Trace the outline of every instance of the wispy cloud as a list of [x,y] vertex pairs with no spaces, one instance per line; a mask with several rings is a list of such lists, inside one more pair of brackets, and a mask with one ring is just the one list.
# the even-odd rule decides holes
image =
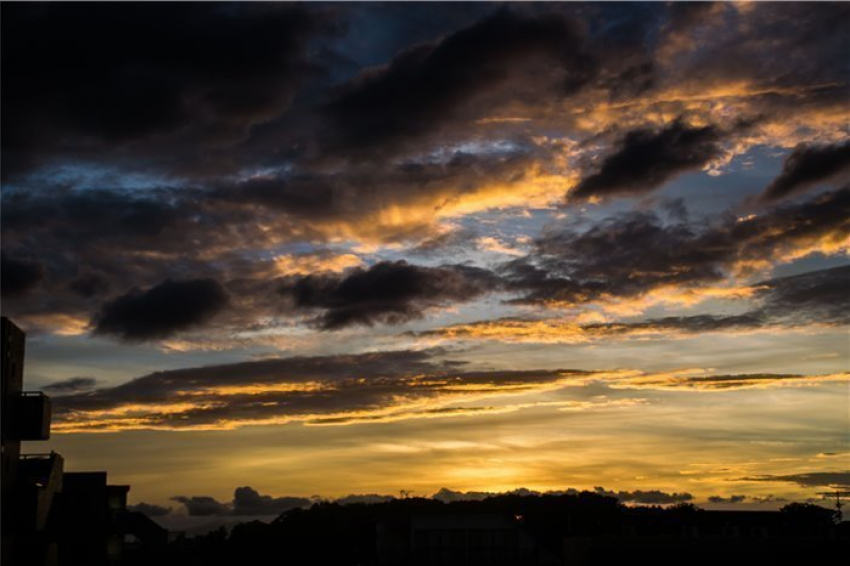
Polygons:
[[705,314],[655,318],[633,322],[580,322],[581,316],[553,318],[506,318],[454,325],[420,333],[418,337],[452,340],[458,339],[499,341],[517,343],[576,344],[609,340],[686,338],[707,333],[736,334],[759,331],[776,333],[781,331],[820,330],[849,325],[850,297],[845,291],[850,285],[850,267],[839,267],[794,276],[763,281],[741,291],[739,295],[751,298],[754,308],[737,315],[723,315]]
[[797,484],[804,487],[820,487],[846,490],[850,488],[850,471],[837,471],[833,472],[819,472],[803,473],[784,475],[768,475],[752,476],[741,478],[744,481],[771,482],[789,482]]
[[507,413],[530,409],[550,409],[563,411],[608,410],[633,407],[645,401],[639,398],[612,399],[604,396],[540,398],[542,394],[601,383],[612,389],[641,390],[723,391],[770,387],[794,387],[848,379],[848,375],[782,375],[772,374],[716,375],[702,368],[654,374],[626,369],[593,372],[572,370],[469,371],[452,362],[439,362],[430,351],[399,351],[381,353],[304,358],[287,358],[160,372],[138,378],[119,386],[57,398],[56,432],[118,431],[140,429],[201,430],[235,429],[243,426],[300,423],[310,425],[344,425]]

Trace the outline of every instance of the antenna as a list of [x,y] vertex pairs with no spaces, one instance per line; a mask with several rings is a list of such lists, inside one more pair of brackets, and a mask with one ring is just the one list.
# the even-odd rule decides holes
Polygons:
[[841,496],[846,497],[850,496],[850,491],[835,490],[835,491],[817,493],[825,498],[832,496],[835,496],[835,522],[840,523],[843,518],[842,508],[844,507],[845,503],[841,501]]

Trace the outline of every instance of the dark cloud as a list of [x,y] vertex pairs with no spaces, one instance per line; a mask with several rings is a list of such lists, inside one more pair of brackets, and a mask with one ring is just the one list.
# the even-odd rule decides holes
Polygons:
[[688,284],[721,279],[715,250],[702,247],[699,241],[700,237],[686,224],[665,225],[655,215],[648,213],[631,213],[608,219],[581,233],[571,232],[553,233],[538,240],[536,250],[529,256],[507,264],[505,269],[510,285],[518,290],[530,289],[531,293],[522,299],[523,302],[562,301],[572,303],[590,301],[606,293],[616,296],[635,295],[658,286],[675,283]]
[[85,190],[70,190],[61,186],[44,186],[25,191],[9,191],[3,193],[2,228],[5,241],[33,247],[33,239],[38,241],[42,251],[52,259],[52,255],[70,245],[78,257],[83,256],[89,247],[100,253],[109,250],[120,254],[122,249],[167,251],[174,241],[177,232],[198,234],[198,229],[193,227],[188,219],[201,212],[189,197],[193,193],[188,190],[179,195],[170,190],[150,191],[140,197],[126,191],[97,189]]
[[[237,208],[209,207],[202,203],[197,191],[168,188],[144,191],[110,190],[70,190],[61,186],[45,185],[26,190],[4,190],[2,196],[2,236],[4,253],[14,258],[37,257],[45,277],[21,299],[4,303],[4,312],[13,317],[44,314],[94,317],[107,299],[128,292],[128,282],[141,289],[154,287],[166,280],[206,279],[227,280],[226,270],[235,264],[230,248],[248,251],[264,242],[257,215],[246,215]],[[211,247],[221,251],[216,262],[208,261]],[[239,265],[239,275],[252,275],[249,270]],[[286,234],[286,226],[277,223],[279,234]]]
[[725,375],[691,376],[677,378],[671,385],[678,387],[708,390],[729,390],[775,384],[788,380],[795,381],[809,379],[814,382],[818,380],[818,375],[811,378],[796,374],[739,374],[737,375]]
[[[257,490],[249,486],[235,488],[233,502],[220,502],[209,496],[195,496],[191,497],[179,496],[172,497],[172,500],[177,501],[185,505],[190,516],[275,516],[291,509],[308,507],[321,498],[315,497],[310,498],[298,496],[282,496],[278,497],[260,494]],[[394,497],[375,494],[365,494],[361,495],[349,495],[333,501],[341,505],[382,503],[394,500]],[[168,513],[171,509],[142,503],[132,509],[147,512],[139,507],[152,508],[156,511],[165,510],[160,515]],[[151,516],[158,516],[149,513],[145,513]]]
[[594,492],[598,494],[617,498],[620,502],[657,505],[681,503],[693,500],[693,495],[687,492],[677,493],[671,493],[655,490],[641,491],[643,490],[629,491],[608,491],[601,487],[595,487]]
[[[38,191],[14,191],[3,194],[2,221],[4,248],[37,250],[47,268],[49,286],[33,295],[19,312],[75,314],[97,312],[105,293],[124,290],[128,280],[143,288],[155,286],[165,278],[186,279],[186,275],[221,280],[240,279],[246,289],[233,299],[238,303],[245,296],[244,317],[235,322],[241,324],[257,310],[282,314],[272,303],[273,291],[266,285],[248,284],[259,264],[248,260],[252,253],[262,253],[271,240],[286,239],[290,224],[304,238],[320,240],[342,228],[392,241],[418,238],[432,231],[435,221],[426,215],[458,195],[457,189],[472,192],[520,174],[529,157],[521,147],[502,161],[492,158],[451,159],[446,163],[400,166],[388,173],[369,168],[362,176],[312,176],[250,181],[208,193],[199,190],[166,188],[142,193],[116,190],[64,190],[50,186]],[[413,216],[424,218],[423,222],[384,226],[379,219],[388,205],[412,207]],[[202,259],[210,248],[222,251],[215,263]],[[260,226],[274,226],[273,232],[261,230]],[[415,308],[403,316],[413,316]]]
[[[846,51],[850,46],[850,39],[844,31],[850,23],[850,9],[845,3],[831,3],[812,9],[804,3],[790,2],[775,6],[755,5],[752,10],[740,11],[732,4],[716,3],[713,10],[705,3],[696,3],[689,16],[678,18],[683,9],[675,8],[667,31],[687,40],[682,42],[670,69],[693,85],[702,84],[709,88],[718,84],[749,84],[757,95],[754,101],[761,111],[778,112],[774,117],[777,121],[788,118],[788,111],[799,110],[803,99],[806,106],[841,108],[835,105],[848,95]],[[705,11],[700,15],[697,4],[704,4],[706,11],[714,11],[716,17],[709,17]]]
[[[753,308],[740,314],[730,315],[703,314],[652,318],[641,321],[574,324],[560,319],[508,317],[461,324],[418,333],[417,336],[434,336],[458,339],[478,339],[535,342],[583,342],[589,340],[624,339],[635,336],[644,339],[648,336],[666,338],[697,335],[708,332],[729,332],[801,327],[814,324],[827,325],[850,325],[850,294],[846,291],[850,286],[850,267],[838,267],[788,277],[771,279],[754,284]],[[734,381],[753,381],[759,376],[726,376]],[[795,378],[800,377],[795,375],[779,376],[771,374],[763,379]],[[713,376],[706,379],[710,382],[722,381],[724,376]],[[702,378],[694,378],[698,383]]]
[[3,296],[10,296],[23,294],[37,285],[44,277],[44,268],[39,262],[12,258],[3,253],[0,260],[0,290]]
[[299,224],[321,229],[323,225],[337,226],[341,224],[353,227],[360,234],[387,241],[412,239],[431,234],[433,219],[425,219],[426,227],[414,222],[386,226],[379,216],[389,205],[434,213],[455,199],[473,195],[488,185],[512,183],[522,180],[531,164],[547,160],[544,152],[521,137],[501,145],[490,145],[485,141],[468,146],[447,144],[421,155],[408,156],[397,161],[376,163],[365,161],[350,165],[343,170],[300,167],[284,173],[257,176],[238,183],[222,183],[212,191],[212,196],[226,205],[258,205],[275,213],[286,212]]
[[112,335],[128,341],[141,341],[165,338],[208,321],[217,314],[227,305],[229,297],[223,286],[215,280],[205,279],[182,281],[173,281],[169,279],[158,285],[145,291],[136,289],[105,304],[93,321],[96,333]]
[[743,330],[782,325],[795,326],[809,324],[850,324],[850,273],[850,266],[844,266],[760,282],[753,285],[757,307],[740,315],[697,315],[656,318],[641,322],[627,323],[594,323],[581,326],[587,331],[611,334],[639,332],[643,330],[672,331],[682,331],[692,333]]
[[568,200],[606,199],[612,196],[644,194],[658,187],[679,174],[702,167],[721,153],[721,133],[715,126],[692,127],[680,119],[662,129],[641,129],[628,132],[611,154],[604,158],[597,172],[583,178],[576,187],[569,192]]
[[324,109],[333,126],[331,147],[355,150],[402,140],[432,130],[454,117],[477,97],[492,93],[511,78],[525,77],[530,80],[535,76],[529,70],[554,79],[562,95],[576,90],[589,81],[596,72],[596,64],[585,48],[583,39],[576,23],[558,14],[532,15],[501,8],[494,14],[435,43],[415,46],[399,54],[385,67],[364,72]]
[[457,265],[434,267],[414,266],[403,261],[378,263],[367,269],[357,268],[343,275],[321,274],[287,279],[280,287],[280,293],[292,300],[296,309],[317,310],[324,311],[316,321],[322,329],[331,330],[355,324],[371,325],[376,323],[397,324],[421,317],[426,308],[471,300],[492,291],[498,281],[490,272],[482,269]]
[[[562,382],[564,387],[586,384],[597,379],[597,373],[577,370],[471,371],[462,369],[463,363],[441,361],[442,351],[434,350],[385,352],[351,355],[283,358],[158,372],[134,379],[116,387],[57,397],[54,404],[56,431],[104,431],[128,429],[170,429],[193,428],[230,429],[249,424],[271,423],[280,424],[334,425],[480,413],[496,410],[519,410],[523,406],[507,404],[494,407],[484,403],[489,397],[536,392]],[[654,388],[727,389],[775,384],[787,380],[796,384],[809,377],[777,374],[700,376],[639,375],[633,379],[604,372],[597,380],[622,389]],[[811,376],[811,382],[818,382],[820,376]]]
[[[286,239],[290,229],[286,219],[277,211],[264,211],[252,206],[207,199],[201,189],[167,187],[142,191],[87,189],[69,189],[53,185],[45,185],[26,190],[4,191],[2,195],[2,235],[4,252],[21,250],[36,253],[46,275],[41,284],[26,295],[26,301],[9,302],[10,316],[37,314],[93,315],[101,309],[105,300],[127,292],[129,282],[141,289],[155,287],[165,280],[212,279],[223,282],[236,278],[247,279],[258,277],[257,269],[268,271],[269,260],[256,258],[270,243],[269,226],[274,226],[274,238]],[[230,324],[243,325],[254,311],[241,305]],[[271,301],[263,302],[261,296],[251,296],[249,303],[276,312]],[[274,291],[267,286],[255,291],[257,295],[272,297]],[[211,261],[211,249],[216,259]]]
[[762,282],[755,286],[759,291],[756,297],[763,303],[751,314],[764,320],[797,324],[810,323],[850,324],[850,281],[850,265],[829,269],[816,271],[788,277],[774,279]]
[[591,340],[626,339],[635,336],[641,339],[655,335],[664,338],[687,336],[709,332],[729,332],[762,328],[771,323],[759,313],[746,313],[739,315],[714,315],[708,314],[654,318],[636,322],[613,322],[578,324],[567,322],[561,319],[506,317],[493,320],[485,320],[445,327],[415,334],[419,336],[435,336],[456,339],[502,340],[508,342],[579,343]]
[[798,194],[819,183],[828,181],[844,174],[844,181],[848,180],[847,175],[850,169],[850,141],[839,144],[824,146],[810,146],[802,145],[795,148],[786,158],[781,172],[764,191],[760,200],[768,202],[777,201],[790,196]]
[[42,387],[45,392],[56,394],[71,394],[94,389],[97,383],[96,379],[88,377],[74,377],[51,383]]
[[606,295],[618,297],[639,295],[656,288],[670,286],[697,286],[723,280],[733,268],[746,269],[747,264],[768,260],[780,255],[822,245],[834,245],[846,240],[850,233],[850,186],[818,196],[807,202],[781,207],[747,220],[726,216],[709,223],[665,223],[654,213],[632,212],[609,218],[584,231],[553,231],[536,241],[536,249],[532,254],[504,265],[501,270],[508,288],[527,293],[519,302],[531,303],[552,302],[582,303]]
[[[187,255],[186,246],[200,254],[204,248],[237,245],[249,247],[264,238],[249,217],[231,212],[221,214],[188,196],[182,203],[179,191],[167,191],[161,202],[118,193],[61,192],[51,199],[47,193],[4,195],[3,218],[4,247],[39,250],[39,263],[29,271],[49,274],[21,300],[7,306],[11,314],[58,313],[73,314],[102,311],[103,294],[134,279],[141,288],[157,287],[164,276],[180,281],[188,272],[199,278],[225,280],[240,308],[229,314],[226,324],[249,324],[258,312],[289,316],[298,312],[318,312],[317,324],[324,327],[403,321],[418,317],[428,308],[473,299],[503,288],[521,294],[518,302],[590,302],[604,295],[634,296],[664,285],[697,286],[722,280],[735,265],[761,261],[819,240],[840,243],[850,232],[846,221],[850,189],[845,188],[802,202],[780,207],[743,222],[729,215],[704,224],[684,216],[666,218],[646,211],[606,218],[588,230],[552,230],[539,239],[532,254],[504,265],[496,274],[466,266],[421,267],[388,262],[344,275],[318,274],[313,277],[293,277],[277,282],[256,272],[260,264],[225,254],[216,265]],[[819,294],[797,293],[797,302],[808,297],[831,296],[841,305],[840,285],[827,279],[818,283]],[[359,209],[354,200],[339,209],[340,218],[362,218],[372,204]],[[461,229],[456,238],[432,242],[424,247],[459,246],[474,235]],[[406,278],[411,287],[395,286],[387,295],[374,295],[395,278]],[[281,285],[289,301],[280,301],[274,287]],[[4,280],[16,270],[4,268]],[[228,223],[240,228],[222,230]]]
[[626,323],[621,322],[607,323],[593,323],[582,325],[582,329],[592,335],[597,334],[608,336],[639,334],[644,331],[665,332],[676,332],[695,333],[725,331],[740,329],[747,329],[760,326],[762,322],[761,318],[748,314],[726,316],[702,314],[704,315],[680,316],[674,316],[650,319],[642,322]]
[[803,487],[826,487],[842,489],[850,488],[850,471],[844,471],[840,472],[817,472],[786,475],[765,475],[740,478],[744,481],[787,482],[795,483]]
[[92,274],[88,274],[74,279],[68,286],[73,292],[83,297],[88,298],[105,295],[110,290],[110,284],[105,278]]
[[777,497],[771,494],[767,494],[769,495],[763,497],[755,496],[749,496],[750,501],[757,503],[784,503],[789,501],[789,499],[782,497]]
[[347,178],[341,179],[313,174],[297,174],[284,176],[266,176],[248,180],[234,187],[225,187],[219,191],[219,196],[224,199],[260,204],[269,208],[294,214],[309,219],[333,218],[337,216],[347,203],[345,189],[357,184],[355,180]]
[[100,150],[120,155],[116,144],[130,145],[137,154],[161,146],[159,158],[165,158],[178,147],[172,141],[181,140],[180,158],[198,159],[196,144],[210,146],[238,141],[247,134],[249,128],[278,116],[287,109],[301,84],[317,71],[309,56],[309,41],[334,29],[324,10],[291,5],[155,5],[57,4],[4,6],[2,29],[3,40],[2,71],[5,116],[3,132],[4,173],[50,153],[82,154],[96,158]]
[[[313,424],[341,424],[444,414],[449,415],[488,409],[480,406],[456,407],[443,412],[448,400],[458,400],[465,395],[482,395],[534,390],[570,375],[585,375],[575,370],[485,371],[462,371],[457,364],[439,361],[436,357],[439,351],[399,351],[352,355],[285,358],[160,372],[137,378],[119,386],[73,395],[57,397],[54,403],[56,430],[69,427],[77,429],[108,430],[123,420],[109,417],[110,411],[133,406],[131,421],[145,428],[228,427],[271,419],[281,423],[292,421]],[[176,400],[186,400],[185,410],[160,412],[156,407]],[[106,415],[102,421],[98,414]]]
[[248,486],[235,488],[232,515],[277,515],[290,509],[296,508],[307,507],[312,503],[310,499],[302,497],[273,497],[266,495],[261,495],[254,489]]
[[[222,319],[228,330],[255,322],[261,316],[289,316],[267,276],[261,283],[256,260],[283,245],[327,242],[342,233],[367,242],[426,243],[408,253],[454,252],[470,234],[434,239],[438,222],[495,206],[515,187],[533,186],[536,174],[563,175],[562,150],[553,140],[570,138],[586,149],[599,138],[620,140],[573,194],[636,194],[704,162],[728,136],[735,143],[734,124],[765,114],[767,121],[790,116],[787,108],[816,109],[846,106],[846,35],[840,32],[849,10],[839,5],[754,7],[749,11],[700,4],[692,6],[422,6],[407,8],[230,5],[142,6],[12,4],[3,8],[4,173],[27,168],[29,159],[57,159],[66,169],[44,166],[4,187],[2,212],[3,252],[15,261],[37,262],[44,277],[22,298],[6,305],[12,315],[95,314],[106,298],[124,292],[128,281],[145,290],[167,279],[213,279],[225,282],[236,304]],[[507,272],[511,287],[528,301],[593,299],[603,293],[632,294],[665,282],[695,284],[722,277],[734,255],[726,242],[708,241],[703,227],[681,220],[670,224],[650,215],[621,218],[631,230],[576,233],[575,242],[600,259],[619,246],[625,251],[606,268],[592,266],[588,255],[567,268],[546,251],[515,263]],[[322,326],[403,321],[422,315],[423,309],[477,295],[467,288],[439,299],[428,291],[371,309],[370,298],[356,297],[351,310],[334,293],[296,311],[315,311]],[[750,85],[729,116],[685,108],[704,79],[713,86]],[[595,122],[595,103],[684,118],[664,126],[635,128],[646,116],[604,119],[590,134],[576,120]],[[741,244],[760,253],[776,242],[767,230]],[[659,51],[677,37],[681,54],[667,62]],[[383,29],[406,30],[388,37],[371,33],[379,20]],[[147,176],[142,188],[125,185],[142,170]],[[4,257],[3,295],[16,287],[7,280]],[[748,237],[717,222],[713,229]],[[352,159],[349,150],[382,159]],[[656,151],[666,162],[638,158]],[[625,274],[632,268],[647,268],[629,281]],[[393,222],[396,208],[412,221]],[[652,247],[644,249],[627,241],[633,236]],[[802,216],[792,220],[803,231]]]
[[134,505],[128,505],[127,509],[132,512],[139,512],[151,517],[161,517],[170,514],[173,508],[142,502]]
[[273,385],[280,383],[301,383],[307,381],[331,382],[353,380],[360,376],[368,378],[395,377],[411,377],[420,373],[439,371],[440,366],[432,361],[433,351],[406,351],[400,351],[353,355],[276,358],[264,360],[151,373],[115,387],[98,390],[90,394],[62,398],[57,404],[57,411],[92,410],[104,409],[139,401],[157,403],[172,399],[182,391],[189,390],[201,391],[242,384]]
[[[128,280],[139,281],[139,285],[152,285],[161,281],[168,273],[208,272],[209,268],[193,258],[209,246],[221,246],[227,241],[221,227],[228,223],[229,216],[205,210],[192,190],[179,191],[167,189],[138,192],[100,189],[74,190],[52,185],[35,187],[26,191],[3,191],[2,234],[4,246],[37,251],[50,276],[45,291],[54,305],[60,299],[67,302],[70,310],[78,311],[102,300],[109,289],[125,287]],[[34,297],[36,303],[45,297]]]
[[[213,188],[161,187],[135,191],[116,189],[71,189],[50,183],[25,190],[4,190],[2,197],[2,232],[4,252],[17,251],[21,256],[38,257],[48,276],[41,287],[27,297],[29,310],[54,309],[50,312],[90,312],[101,303],[106,292],[123,290],[129,280],[141,287],[154,286],[166,278],[185,279],[187,275],[225,280],[227,270],[235,278],[250,278],[257,264],[256,256],[268,257],[267,247],[295,241],[323,242],[344,230],[368,239],[383,241],[416,241],[433,233],[439,207],[460,196],[494,184],[503,184],[523,176],[523,170],[537,154],[527,146],[514,146],[497,156],[451,156],[444,162],[365,168],[348,174],[304,173],[256,178],[244,181],[223,181]],[[409,210],[420,222],[384,223],[386,209],[397,206]],[[218,251],[215,262],[208,260],[210,248]]]
[[748,498],[743,495],[730,495],[729,497],[717,496],[709,496],[707,500],[711,503],[718,503],[735,504],[742,503]]
[[705,20],[717,6],[715,2],[699,2],[677,3],[673,2],[666,5],[664,14],[665,20],[661,27],[662,33],[687,33],[700,24],[705,22]]
[[182,496],[174,496],[171,499],[184,505],[187,511],[190,516],[206,516],[231,515],[231,506],[225,503],[220,502],[209,496],[194,496],[190,497]]

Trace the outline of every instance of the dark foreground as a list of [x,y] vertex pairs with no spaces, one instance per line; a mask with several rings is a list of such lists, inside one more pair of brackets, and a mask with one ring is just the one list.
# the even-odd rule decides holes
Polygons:
[[478,501],[443,503],[429,499],[411,498],[376,504],[341,505],[325,503],[286,512],[270,524],[254,522],[237,525],[229,534],[223,528],[201,537],[175,540],[160,548],[125,552],[125,563],[171,565],[264,564],[272,557],[275,564],[382,565],[475,565],[516,564],[589,565],[626,564],[636,559],[651,564],[827,564],[850,551],[850,523],[835,524],[833,511],[812,505],[792,504],[776,512],[748,512],[706,511],[687,504],[673,507],[625,507],[612,498],[587,492],[576,495],[550,496],[505,495]]
[[167,532],[145,515],[127,508],[128,485],[109,485],[106,472],[66,472],[61,454],[21,454],[21,442],[49,439],[52,401],[44,393],[23,390],[24,332],[2,316],[0,371],[2,458],[2,566],[162,566],[267,564],[316,566],[487,565],[620,565],[636,560],[654,565],[827,564],[850,554],[850,524],[828,509],[809,504],[791,504],[775,512],[736,512],[704,511],[687,504],[671,507],[625,507],[613,497],[587,492],[558,495],[501,495],[478,501],[443,502],[433,499],[409,498],[370,504],[316,503],[308,509],[288,510],[270,524],[251,522],[191,539]]

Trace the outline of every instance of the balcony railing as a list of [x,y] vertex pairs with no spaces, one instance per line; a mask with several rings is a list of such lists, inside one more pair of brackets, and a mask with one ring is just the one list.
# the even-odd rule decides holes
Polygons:
[[48,440],[50,436],[50,427],[52,411],[52,406],[50,398],[41,392],[27,391],[20,393],[13,401],[11,409],[11,418],[8,422],[10,436],[18,440]]

